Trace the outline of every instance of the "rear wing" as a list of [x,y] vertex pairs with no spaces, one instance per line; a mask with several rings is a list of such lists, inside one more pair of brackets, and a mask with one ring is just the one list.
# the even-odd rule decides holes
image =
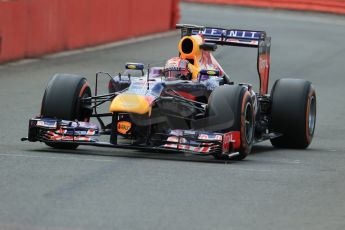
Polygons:
[[205,43],[211,43],[219,45],[237,46],[244,47],[254,48],[258,48],[257,69],[259,75],[260,81],[260,94],[262,95],[268,93],[269,67],[270,69],[270,52],[271,38],[267,36],[265,31],[244,30],[236,29],[227,29],[194,25],[186,24],[177,24],[176,27],[177,29],[181,29],[181,37],[195,35],[201,35],[204,39]]

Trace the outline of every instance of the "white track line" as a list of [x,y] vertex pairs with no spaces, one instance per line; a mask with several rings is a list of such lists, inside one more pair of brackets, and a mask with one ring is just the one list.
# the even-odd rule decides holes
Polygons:
[[51,58],[62,57],[83,53],[88,52],[92,52],[117,47],[138,43],[155,39],[163,38],[172,36],[177,35],[179,31],[175,30],[174,31],[170,31],[166,32],[153,34],[139,37],[134,37],[123,40],[118,41],[101,45],[72,50],[59,52],[58,53],[50,54],[42,56],[42,58]]

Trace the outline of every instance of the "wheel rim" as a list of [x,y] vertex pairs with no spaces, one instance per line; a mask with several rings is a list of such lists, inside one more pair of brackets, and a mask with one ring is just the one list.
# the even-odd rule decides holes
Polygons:
[[245,130],[245,135],[247,143],[251,143],[253,136],[253,120],[252,105],[249,103],[246,104],[246,105],[244,117],[245,117],[245,122],[244,126]]
[[316,101],[314,96],[311,96],[310,100],[309,101],[309,106],[308,123],[309,135],[312,136],[314,132],[315,127],[316,113]]

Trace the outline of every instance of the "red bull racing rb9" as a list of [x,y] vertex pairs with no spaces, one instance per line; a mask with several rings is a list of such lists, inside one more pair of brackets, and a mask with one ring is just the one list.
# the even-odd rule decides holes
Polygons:
[[[51,147],[59,149],[75,149],[80,145],[85,145],[179,152],[186,152],[199,155],[211,155],[218,159],[242,160],[250,153],[253,145],[269,139],[274,147],[303,149],[309,146],[313,138],[316,118],[316,96],[314,87],[309,81],[289,78],[276,80],[269,95],[268,90],[270,59],[270,50],[271,38],[263,31],[227,29],[184,24],[178,24],[177,28],[181,30],[181,38],[178,44],[179,56],[167,60],[164,66],[152,67],[139,63],[126,63],[123,73],[116,75],[100,72],[96,74],[96,84],[93,96],[88,82],[85,77],[69,74],[56,74],[49,82],[44,93],[40,115],[29,120],[28,137],[21,139],[33,142],[40,141]],[[212,55],[218,46],[237,46],[257,49],[257,67],[259,78],[259,90],[255,93],[250,83],[235,84]],[[98,94],[98,80],[105,75],[109,80],[107,92],[103,94]],[[99,112],[100,106],[107,106],[107,112]],[[101,141],[100,138],[106,135],[108,141]]]

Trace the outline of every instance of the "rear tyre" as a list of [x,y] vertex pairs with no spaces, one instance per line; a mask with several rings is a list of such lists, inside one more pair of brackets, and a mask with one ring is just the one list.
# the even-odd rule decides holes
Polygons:
[[[239,155],[230,158],[234,160],[242,160],[250,153],[253,144],[254,122],[253,105],[250,93],[249,92],[246,87],[235,85],[225,85],[217,88],[213,91],[209,99],[208,104],[207,117],[208,117],[206,126],[208,131],[228,132],[233,131],[240,131],[240,138],[241,142],[239,150]],[[219,153],[213,155],[217,159],[229,159],[228,156]]]
[[[42,102],[41,115],[43,117],[58,119],[68,120],[89,121],[90,116],[92,112],[90,108],[92,102],[82,102],[80,98],[91,97],[91,90],[85,78],[77,75],[67,74],[55,74],[48,84],[46,88]],[[78,144],[70,143],[53,143],[47,142],[46,144],[51,147],[61,149],[76,149],[78,146]]]
[[295,148],[303,149],[308,147],[312,140],[314,134],[316,118],[316,95],[315,90],[311,83],[311,82],[299,79],[281,79],[276,81],[272,89],[271,96],[272,103],[271,108],[271,118],[270,127],[271,131],[282,134],[283,135],[270,140],[274,147]]

